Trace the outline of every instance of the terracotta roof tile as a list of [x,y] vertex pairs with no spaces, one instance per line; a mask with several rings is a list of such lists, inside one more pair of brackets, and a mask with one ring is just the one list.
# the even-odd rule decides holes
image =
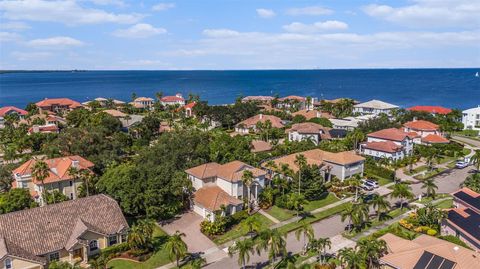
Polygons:
[[253,140],[251,143],[252,147],[251,152],[257,153],[258,152],[262,152],[269,151],[272,149],[272,145],[269,143],[265,141],[259,140]]
[[114,117],[125,117],[128,115],[118,110],[112,109],[108,109],[106,110],[101,111],[105,113],[106,113]]
[[247,128],[251,128],[256,126],[257,122],[260,122],[265,123],[268,119],[271,123],[273,128],[283,128],[284,126],[280,118],[276,117],[277,116],[269,115],[259,114],[242,121],[236,125],[238,126],[243,125]]
[[426,112],[434,114],[444,114],[444,115],[449,113],[452,111],[451,109],[439,106],[416,106],[408,108],[407,109],[407,110],[412,111]]
[[295,132],[307,134],[329,134],[330,129],[332,128],[324,127],[321,125],[315,123],[309,122],[305,122],[303,123],[293,124],[291,128],[286,131],[289,132]]
[[321,112],[317,110],[309,110],[303,109],[305,110],[300,110],[296,112],[292,113],[293,116],[300,115],[304,116],[307,120],[309,120],[313,118],[325,118],[329,119],[334,117],[330,114],[325,112]]
[[390,153],[394,153],[402,151],[402,146],[398,145],[391,141],[384,141],[380,142],[368,142],[362,145],[363,148],[374,150],[384,152]]
[[194,176],[200,179],[203,179],[213,177],[219,177],[227,181],[232,182],[236,182],[241,181],[241,179],[245,170],[250,170],[256,178],[257,177],[267,174],[262,170],[249,165],[244,163],[240,161],[233,161],[228,163],[221,165],[217,163],[209,163],[205,164],[195,167],[189,169],[185,171],[186,173]]
[[430,144],[437,144],[441,143],[443,144],[451,142],[447,139],[439,135],[431,134],[424,137],[422,138],[422,142]]
[[390,129],[385,129],[381,130],[368,134],[369,137],[379,138],[381,139],[397,141],[403,141],[406,137],[410,137],[409,134],[398,129],[394,128],[388,128]]
[[49,107],[53,105],[69,106],[70,108],[74,108],[81,107],[81,105],[79,102],[72,100],[68,98],[56,98],[48,99],[49,98],[45,99],[36,103],[37,106],[40,107]]
[[422,131],[434,131],[438,130],[439,126],[438,125],[428,121],[422,120],[413,120],[415,121],[411,121],[404,123],[404,126],[413,130]]
[[302,102],[306,100],[306,97],[291,95],[289,96],[284,97],[277,99],[280,101],[293,100],[301,101]]
[[18,107],[11,106],[8,106],[0,108],[0,116],[4,116],[8,113],[12,111],[14,111],[21,115],[27,115],[28,113],[28,112],[22,109],[16,108]]
[[229,195],[218,186],[206,186],[197,190],[194,194],[194,202],[213,212],[214,211],[220,210],[222,205],[224,206],[231,205],[239,205],[243,203],[242,201]]

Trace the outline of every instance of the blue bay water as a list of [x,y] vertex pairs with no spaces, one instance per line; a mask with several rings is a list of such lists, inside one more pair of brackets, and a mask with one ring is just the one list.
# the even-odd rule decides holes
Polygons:
[[0,106],[11,105],[23,107],[30,102],[36,102],[45,98],[66,97],[82,102],[98,97],[112,98],[130,101],[132,91],[138,95],[154,97],[156,91],[161,91],[166,95],[181,93],[185,96],[189,93],[199,94],[203,100],[208,100],[210,104],[223,104],[233,102],[238,96],[255,95],[271,95],[277,93],[281,96],[288,95],[300,95],[331,99],[341,97],[347,97],[362,101],[378,99],[405,107],[416,105],[439,105],[447,107],[465,109],[480,105],[480,78],[474,76],[480,68],[473,69],[364,69],[342,70],[283,70],[241,71],[98,71],[76,72],[33,72],[0,74]]

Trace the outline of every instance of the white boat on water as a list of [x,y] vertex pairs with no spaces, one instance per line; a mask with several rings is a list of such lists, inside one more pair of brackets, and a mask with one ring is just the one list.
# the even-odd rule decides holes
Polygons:
[[476,72],[475,77],[480,77],[479,74],[479,72]]

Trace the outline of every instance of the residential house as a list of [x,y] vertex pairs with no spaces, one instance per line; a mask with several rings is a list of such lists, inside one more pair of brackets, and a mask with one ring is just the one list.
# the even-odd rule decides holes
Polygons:
[[314,103],[318,101],[317,98],[310,98],[310,102],[307,104],[308,99],[309,98],[300,96],[291,95],[289,96],[283,97],[278,99],[277,109],[278,108],[284,108],[288,109],[294,107],[300,110],[305,109],[309,110],[313,110],[314,108]]
[[153,109],[154,101],[155,100],[149,97],[139,97],[129,104],[133,105],[135,108],[142,109],[146,109],[150,110]]
[[477,251],[480,251],[480,194],[468,188],[465,187],[453,193],[452,193],[454,208],[448,210],[448,215],[446,219],[442,221],[442,234],[455,236]]
[[480,104],[478,107],[465,110],[462,113],[462,122],[464,126],[464,130],[475,130],[480,131]]
[[310,120],[314,118],[324,118],[331,119],[334,117],[330,114],[325,112],[321,112],[318,110],[312,109],[310,110],[304,109],[296,112],[292,113],[292,116],[295,116],[300,115],[305,117],[307,119],[305,120]]
[[114,109],[106,109],[108,110],[103,110],[100,112],[106,113],[116,118],[117,118],[121,119],[126,117],[128,115],[118,110]]
[[[330,180],[332,175],[343,181],[348,178],[358,174],[363,176],[365,158],[356,154],[355,152],[351,151],[338,152],[338,153],[329,152],[318,149],[311,150],[288,155],[274,159],[273,161],[279,169],[283,165],[287,165],[293,172],[297,173],[299,169],[298,165],[295,162],[297,155],[303,155],[306,159],[308,165],[315,165],[319,166],[326,180]],[[266,163],[261,164],[265,169],[269,169],[266,165]],[[269,171],[272,172],[277,173],[280,171]]]
[[305,122],[303,123],[293,124],[291,128],[286,130],[288,137],[289,141],[299,141],[308,140],[312,141],[316,146],[323,140],[328,140],[332,138],[330,134],[331,128],[325,127],[321,125],[315,123],[309,122]]
[[86,268],[91,257],[99,254],[100,250],[126,241],[127,234],[129,227],[116,201],[109,197],[102,194],[45,206],[0,215],[0,269],[39,269],[48,268],[48,264],[55,261],[67,262],[73,265],[77,263],[81,266]]
[[328,120],[332,123],[332,127],[335,129],[340,129],[350,131],[352,131],[358,127],[360,123],[367,121],[376,117],[378,115],[370,114],[366,114],[368,115],[364,115],[353,117],[346,117],[342,119],[330,119]]
[[36,105],[39,109],[40,113],[47,112],[49,111],[55,113],[65,113],[78,108],[82,107],[82,106],[79,102],[72,100],[68,98],[55,98],[49,99],[47,98],[43,100],[36,103]]
[[441,114],[439,115],[444,115],[448,114],[453,111],[451,109],[439,106],[415,106],[405,109],[409,111],[424,112],[429,113],[434,115]]
[[32,175],[32,171],[35,164],[38,160],[34,159],[31,159],[12,171],[14,179],[13,186],[15,188],[24,188],[29,189],[31,195],[40,205],[44,205],[42,194],[46,191],[52,191],[56,190],[65,195],[71,199],[77,199],[79,190],[78,187],[84,182],[70,174],[69,168],[75,168],[79,170],[87,170],[91,173],[91,169],[94,165],[93,163],[79,156],[75,155],[44,160],[49,169],[48,173],[49,173],[48,177],[44,179],[43,183]]
[[[113,102],[111,103],[115,106],[121,106],[125,105],[125,102],[121,101],[122,100],[111,99],[100,97],[98,97],[93,100],[99,103],[98,104],[102,107],[107,107],[109,104],[109,102]],[[88,101],[83,103],[82,104],[82,105],[89,106],[92,101]]]
[[404,131],[408,133],[415,132],[420,136],[420,140],[413,141],[417,143],[430,144],[449,143],[449,140],[443,137],[438,125],[428,121],[415,119],[412,121],[410,121],[403,124]]
[[250,102],[255,102],[260,104],[269,105],[271,104],[271,101],[275,99],[274,97],[270,96],[247,96],[241,99],[243,103]]
[[275,116],[271,115],[258,114],[243,121],[237,124],[235,128],[235,132],[242,134],[247,134],[251,131],[253,132],[257,132],[257,123],[261,122],[259,123],[265,124],[268,120],[270,123],[272,128],[283,128],[284,126],[281,119]]
[[[221,214],[233,214],[242,209],[243,199],[248,196],[248,189],[250,190],[250,201],[255,204],[261,192],[265,186],[265,179],[266,173],[262,170],[239,161],[233,161],[222,165],[217,163],[208,163],[195,167],[189,169],[185,171],[192,182],[192,185],[195,190],[193,202],[193,211],[200,215],[212,221],[215,219],[215,214],[222,209],[226,209]],[[248,170],[252,172],[254,179],[250,188],[245,187],[242,181],[243,173]]]
[[398,160],[402,159],[406,156],[412,154],[413,150],[414,139],[419,139],[419,135],[413,132],[409,133],[403,131],[395,128],[389,128],[374,132],[367,135],[367,141],[359,146],[361,151],[364,155],[372,156],[376,159],[385,158],[394,160]]
[[196,105],[196,102],[192,102],[180,107],[178,111],[184,111],[185,115],[185,117],[190,118],[188,117],[193,117],[195,116],[193,110],[193,109]]
[[389,116],[391,116],[391,114],[392,110],[400,108],[396,105],[395,105],[378,100],[372,100],[367,102],[361,103],[354,105],[353,113],[359,113],[363,115],[366,114],[371,114],[376,115],[385,114]]
[[185,100],[180,93],[178,93],[174,96],[166,96],[162,97],[160,101],[163,106],[184,106],[185,104]]
[[251,152],[254,153],[264,152],[271,151],[272,149],[272,145],[268,142],[261,140],[252,140],[251,143]]
[[0,128],[3,128],[5,121],[5,117],[8,115],[17,115],[19,119],[20,120],[24,119],[24,118],[28,113],[28,112],[22,109],[12,106],[8,106],[0,108]]
[[35,133],[59,133],[59,129],[57,125],[53,123],[47,123],[49,124],[41,125],[34,125],[28,129],[28,133],[29,135]]
[[26,122],[25,120],[25,124],[32,124],[37,120],[35,119],[40,119],[40,121],[44,121],[46,123],[43,125],[55,125],[58,127],[62,125],[66,125],[67,123],[66,119],[55,114],[51,112],[47,113],[37,114],[31,116]]
[[387,253],[380,258],[380,268],[385,269],[473,269],[478,268],[480,261],[480,255],[476,252],[439,238],[423,234],[412,240],[408,240],[389,233],[378,238],[385,241],[387,246]]

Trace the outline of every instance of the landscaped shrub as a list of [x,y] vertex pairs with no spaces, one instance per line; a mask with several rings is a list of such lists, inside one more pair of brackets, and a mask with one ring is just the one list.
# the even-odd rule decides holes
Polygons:
[[100,255],[109,259],[117,256],[126,251],[130,250],[130,247],[128,243],[127,242],[123,242],[123,243],[112,245],[114,246],[110,246],[101,250]]
[[374,162],[365,162],[365,167],[364,171],[366,176],[372,176],[389,179],[393,180],[395,175],[394,171],[378,165]]
[[437,233],[437,231],[433,229],[429,229],[428,231],[427,229],[427,234],[431,236],[435,236]]
[[222,216],[216,216],[215,221],[212,222],[208,220],[208,219],[201,222],[200,226],[201,228],[201,232],[208,236],[219,235],[220,235],[226,232],[227,226],[227,218]]

